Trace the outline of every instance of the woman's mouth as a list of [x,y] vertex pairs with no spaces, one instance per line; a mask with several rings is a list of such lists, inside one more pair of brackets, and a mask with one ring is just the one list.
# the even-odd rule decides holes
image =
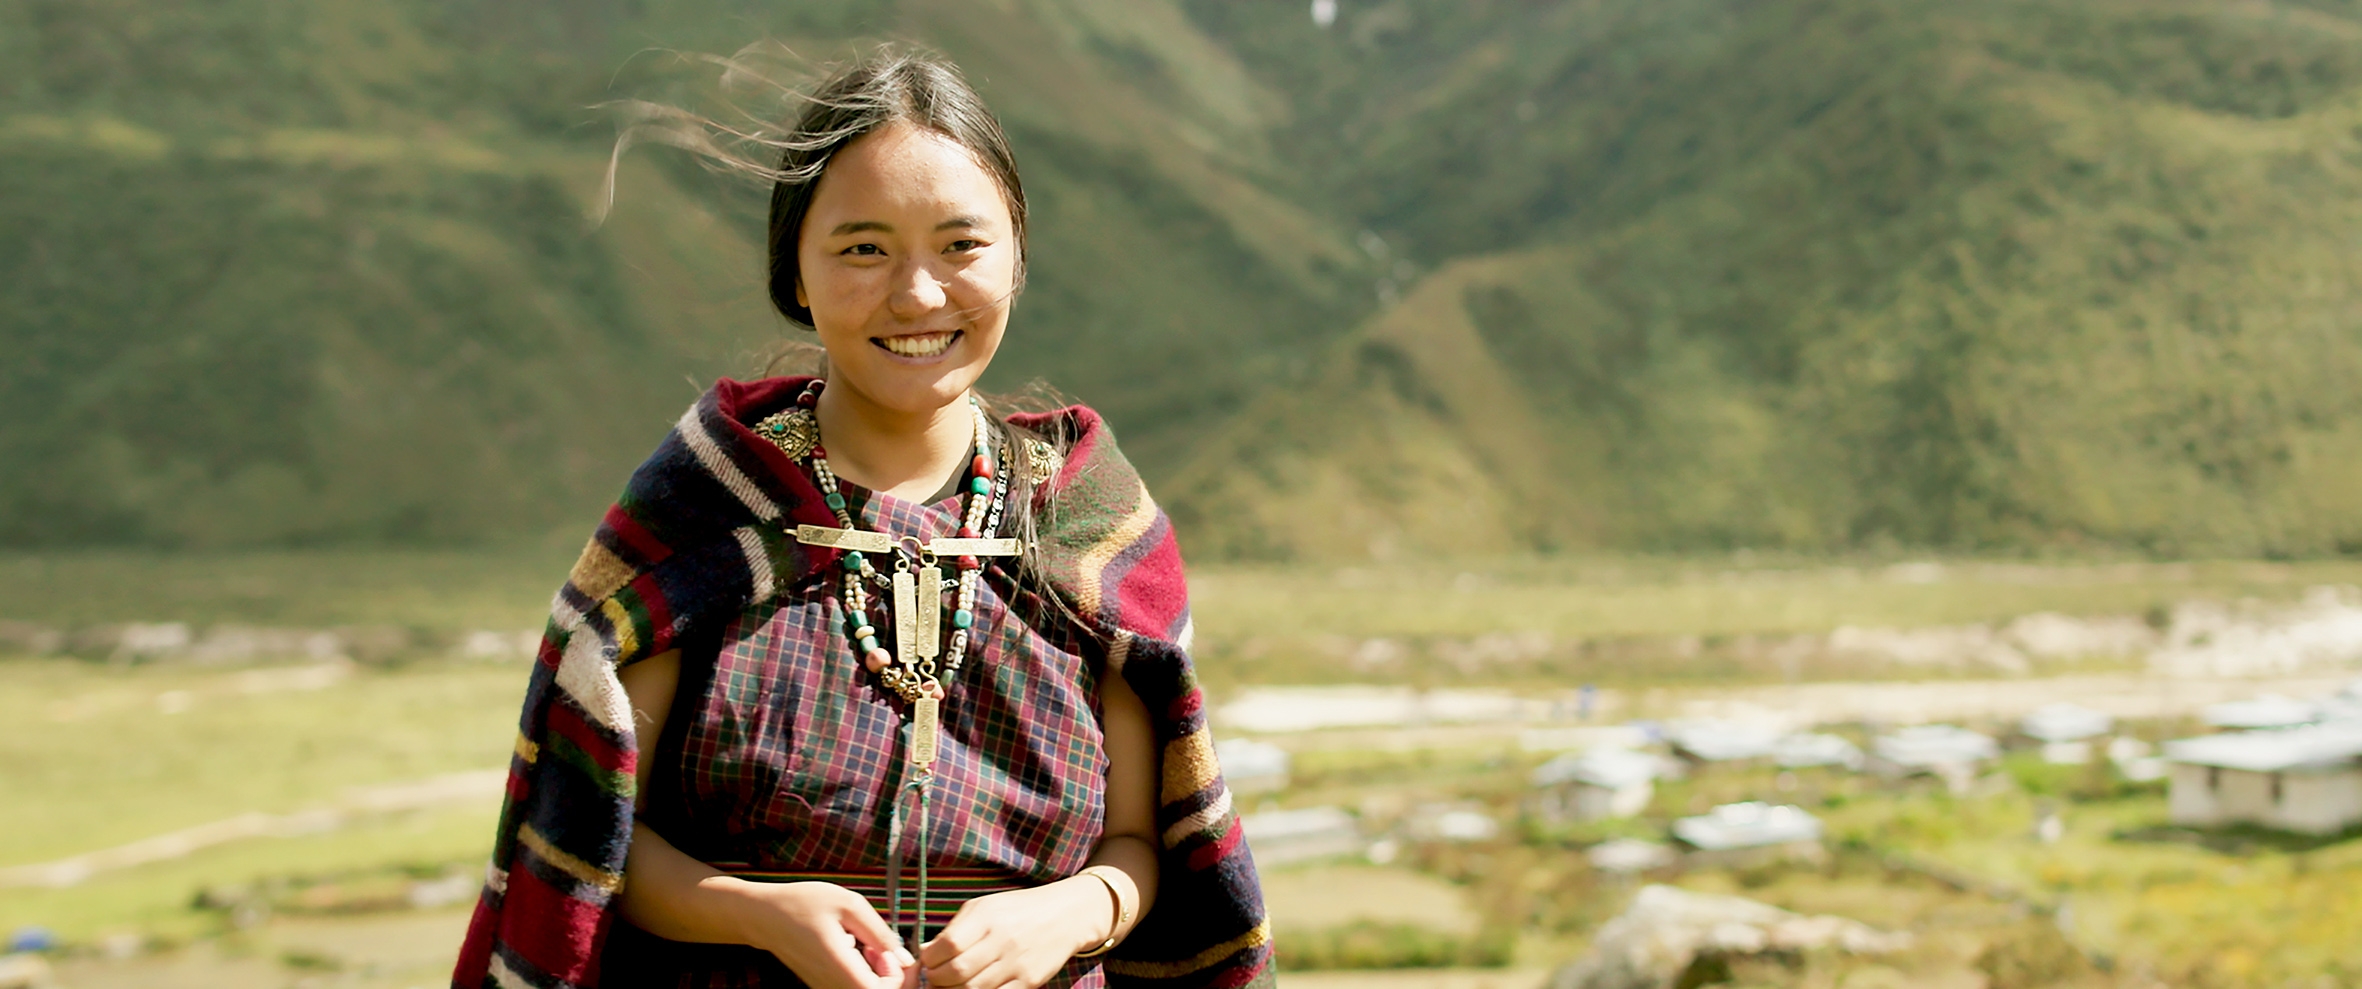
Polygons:
[[922,359],[937,356],[945,352],[963,335],[964,331],[953,330],[949,331],[870,338],[872,343],[899,357]]

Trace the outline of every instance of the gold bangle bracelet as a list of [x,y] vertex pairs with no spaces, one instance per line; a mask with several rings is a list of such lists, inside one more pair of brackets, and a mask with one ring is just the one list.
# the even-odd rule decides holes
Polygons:
[[1095,958],[1106,954],[1117,944],[1125,922],[1130,918],[1124,907],[1122,895],[1111,879],[1101,872],[1099,867],[1090,867],[1080,873],[1097,879],[1105,886],[1113,901],[1113,920],[1108,936],[1103,942],[1087,951],[1072,955],[1077,959]]

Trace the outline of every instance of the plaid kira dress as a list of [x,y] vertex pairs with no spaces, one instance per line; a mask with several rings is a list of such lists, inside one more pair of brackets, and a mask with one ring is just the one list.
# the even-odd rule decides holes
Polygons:
[[[795,541],[796,525],[837,523],[808,474],[748,426],[790,404],[809,378],[720,381],[691,407],[625,486],[559,590],[528,681],[487,878],[453,969],[452,989],[614,989],[618,987],[794,985],[775,962],[752,950],[675,945],[629,929],[616,908],[635,818],[642,819],[692,855],[766,879],[828,872],[852,887],[877,883],[902,711],[866,685],[818,577],[841,564],[840,552]],[[1097,676],[1119,675],[1143,703],[1158,753],[1156,901],[1099,967],[1072,967],[1058,981],[1119,989],[1270,989],[1273,941],[1251,855],[1213,750],[1206,700],[1187,652],[1192,630],[1180,551],[1173,530],[1096,412],[1077,406],[1009,421],[1073,439],[1045,488],[1057,508],[1037,518],[1044,591],[1015,597],[1006,572],[989,572],[978,604],[980,636],[947,699],[935,822],[924,838],[935,874],[967,892],[1054,880],[1078,870],[1102,828],[1103,746],[1093,706]],[[616,669],[678,647],[688,659],[663,739],[639,739]],[[949,505],[917,506],[847,491],[864,526],[923,537],[949,531]],[[646,815],[633,811],[640,760],[655,759]]]
[[[891,925],[884,883],[890,803],[903,769],[907,706],[864,671],[850,643],[828,568],[741,612],[714,641],[684,642],[680,685],[658,747],[643,820],[685,853],[730,873],[761,881],[831,881],[865,894]],[[916,883],[912,857],[922,840],[930,866],[929,937],[973,896],[1056,881],[1082,870],[1102,831],[1107,764],[1097,708],[1098,650],[1068,622],[1021,620],[1042,613],[1037,595],[1013,595],[1008,565],[996,560],[978,590],[976,637],[966,664],[948,688],[926,835],[904,835],[903,909],[910,910]],[[767,952],[741,946],[691,945],[656,938],[619,920],[601,963],[616,984],[702,989],[797,986],[800,981]],[[922,506],[846,484],[845,494],[860,528],[924,540],[955,534],[958,496]],[[1104,982],[1098,960],[1070,962],[1050,986],[1098,989]]]

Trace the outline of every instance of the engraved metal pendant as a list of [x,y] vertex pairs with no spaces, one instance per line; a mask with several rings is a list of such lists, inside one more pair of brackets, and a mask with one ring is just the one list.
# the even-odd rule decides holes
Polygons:
[[915,575],[907,571],[895,572],[891,578],[892,596],[892,620],[894,625],[896,658],[904,669],[915,669],[919,664],[917,621],[917,584]]
[[883,554],[891,551],[894,544],[887,534],[856,529],[842,529],[804,524],[797,527],[795,534],[798,541],[803,544],[844,550]]
[[941,652],[942,570],[935,566],[925,566],[916,571],[916,596],[914,606],[914,643],[917,655],[931,674],[933,662]]
[[1037,439],[1027,439],[1025,443],[1029,481],[1037,485],[1046,483],[1055,475],[1062,465],[1062,458],[1051,444]]
[[940,730],[940,699],[930,692],[919,697],[913,703],[909,760],[914,767],[922,770],[931,767],[938,757]]
[[939,557],[964,556],[1021,556],[1021,541],[1014,538],[956,538],[944,537],[931,540],[927,545],[927,551]]
[[819,429],[816,417],[809,409],[795,408],[773,414],[758,421],[752,428],[756,434],[776,446],[792,460],[801,460],[807,456],[818,442]]

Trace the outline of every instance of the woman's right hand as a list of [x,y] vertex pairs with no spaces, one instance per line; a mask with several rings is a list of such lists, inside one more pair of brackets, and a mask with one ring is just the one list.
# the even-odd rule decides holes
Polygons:
[[896,942],[893,932],[863,896],[826,881],[777,884],[755,883],[747,891],[765,906],[747,919],[747,944],[769,951],[813,989],[902,989],[916,982],[917,968],[907,950]]
[[[618,904],[624,918],[658,937],[698,943],[741,943],[769,951],[813,989],[902,989],[916,984],[916,963],[865,898],[841,886],[822,882],[772,884],[734,878],[682,852],[643,821],[636,822],[626,862],[626,881]],[[679,653],[675,649],[625,668],[617,675],[633,708],[638,739],[661,739],[678,681]],[[648,792],[654,759],[642,758],[638,766],[638,793]]]

